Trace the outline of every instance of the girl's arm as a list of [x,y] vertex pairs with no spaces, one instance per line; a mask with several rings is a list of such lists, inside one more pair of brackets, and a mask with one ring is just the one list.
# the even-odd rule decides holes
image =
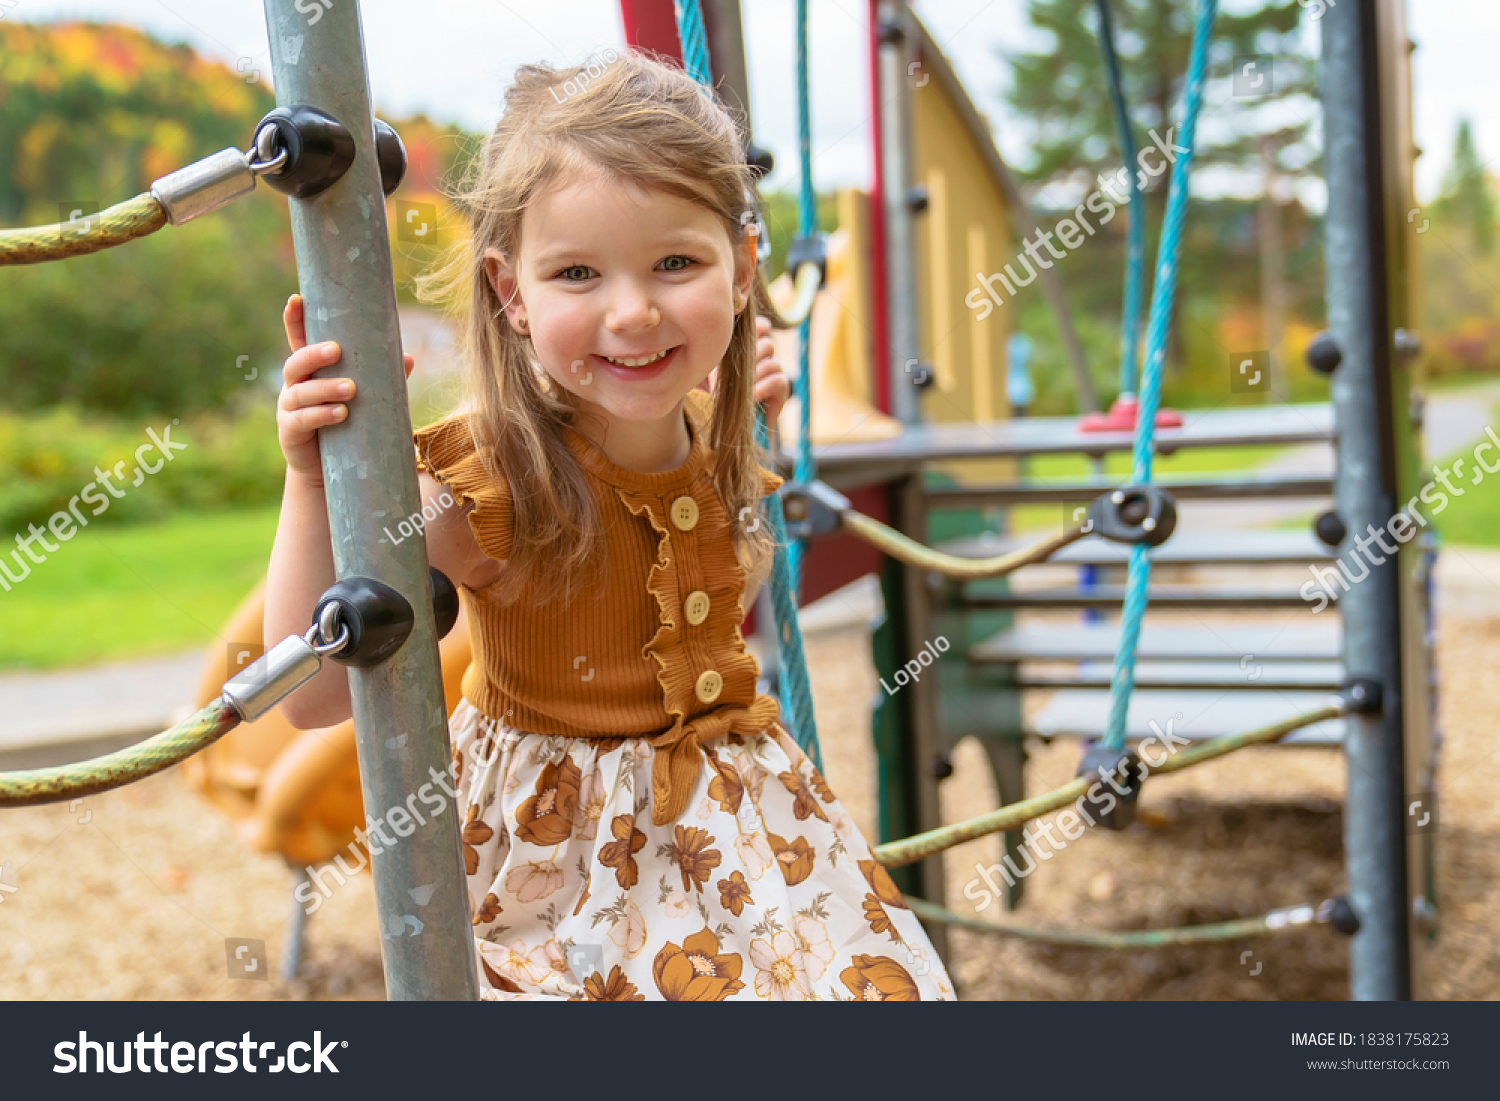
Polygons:
[[[306,634],[317,599],[337,580],[316,429],[344,420],[355,383],[347,378],[311,378],[313,372],[338,362],[338,348],[306,347],[302,299],[294,295],[288,303],[283,318],[292,353],[284,365],[284,387],[278,401],[278,436],[288,466],[280,518],[268,568],[263,631],[267,649],[291,634]],[[466,511],[438,507],[439,517],[426,531],[428,560],[457,584],[493,580],[499,564],[482,553],[467,522]],[[327,660],[318,674],[279,705],[289,724],[303,730],[338,724],[352,715],[347,668]],[[418,476],[423,506],[435,504],[444,488],[424,473]],[[410,355],[402,357],[408,377],[414,365]]]

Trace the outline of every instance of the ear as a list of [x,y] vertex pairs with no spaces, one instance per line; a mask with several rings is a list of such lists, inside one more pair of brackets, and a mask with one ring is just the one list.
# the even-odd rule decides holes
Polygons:
[[517,274],[501,252],[494,248],[487,248],[484,253],[486,275],[503,306],[511,327],[519,330],[518,320],[525,312],[524,303],[521,299]]
[[748,224],[736,244],[734,288],[737,300],[745,302],[747,306],[753,294],[758,260],[757,248],[758,234],[752,231],[754,222]]

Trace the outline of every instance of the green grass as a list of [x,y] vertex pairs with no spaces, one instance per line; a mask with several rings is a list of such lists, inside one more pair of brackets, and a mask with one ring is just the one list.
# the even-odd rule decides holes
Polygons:
[[157,524],[80,531],[8,592],[0,591],[0,668],[49,668],[163,654],[213,643],[227,616],[264,573],[276,527],[277,508],[235,512],[186,512]]
[[[1460,472],[1451,476],[1451,481],[1463,492],[1462,496],[1448,495],[1449,505],[1439,515],[1431,517],[1433,526],[1437,528],[1443,543],[1464,546],[1489,547],[1500,546],[1500,473],[1484,476],[1478,485],[1471,484],[1475,471],[1474,449],[1484,439],[1480,439],[1448,455],[1436,465],[1450,470],[1454,459],[1461,457],[1466,461]],[[1500,407],[1493,411],[1492,424],[1500,420]],[[1417,507],[1426,514],[1426,507],[1419,502]],[[1495,455],[1486,455],[1486,460],[1493,463]],[[1431,478],[1430,468],[1427,477]]]

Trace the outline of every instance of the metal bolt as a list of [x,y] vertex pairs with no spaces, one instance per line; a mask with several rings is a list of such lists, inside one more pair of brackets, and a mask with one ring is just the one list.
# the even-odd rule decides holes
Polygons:
[[1157,526],[1155,518],[1148,516],[1141,522],[1141,526],[1144,531],[1149,532],[1153,531]]

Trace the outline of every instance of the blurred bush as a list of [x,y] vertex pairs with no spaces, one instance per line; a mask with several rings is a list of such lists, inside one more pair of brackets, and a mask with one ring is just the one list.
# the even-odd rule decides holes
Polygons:
[[[55,512],[67,510],[70,500],[97,479],[96,468],[107,471],[123,460],[125,478],[112,481],[125,495],[117,499],[100,489],[97,494],[109,501],[109,508],[94,517],[97,500],[79,503],[78,510],[92,524],[115,524],[162,519],[179,509],[202,510],[276,505],[280,499],[285,467],[276,439],[274,409],[267,402],[235,414],[205,413],[173,423],[166,415],[133,421],[106,420],[65,405],[33,415],[0,414],[0,530],[24,532],[32,522],[42,527]],[[140,486],[134,486],[137,448],[149,442],[148,427],[161,436],[169,426],[171,443],[187,445],[156,473],[143,476]],[[152,466],[162,460],[155,447],[142,456]]]

